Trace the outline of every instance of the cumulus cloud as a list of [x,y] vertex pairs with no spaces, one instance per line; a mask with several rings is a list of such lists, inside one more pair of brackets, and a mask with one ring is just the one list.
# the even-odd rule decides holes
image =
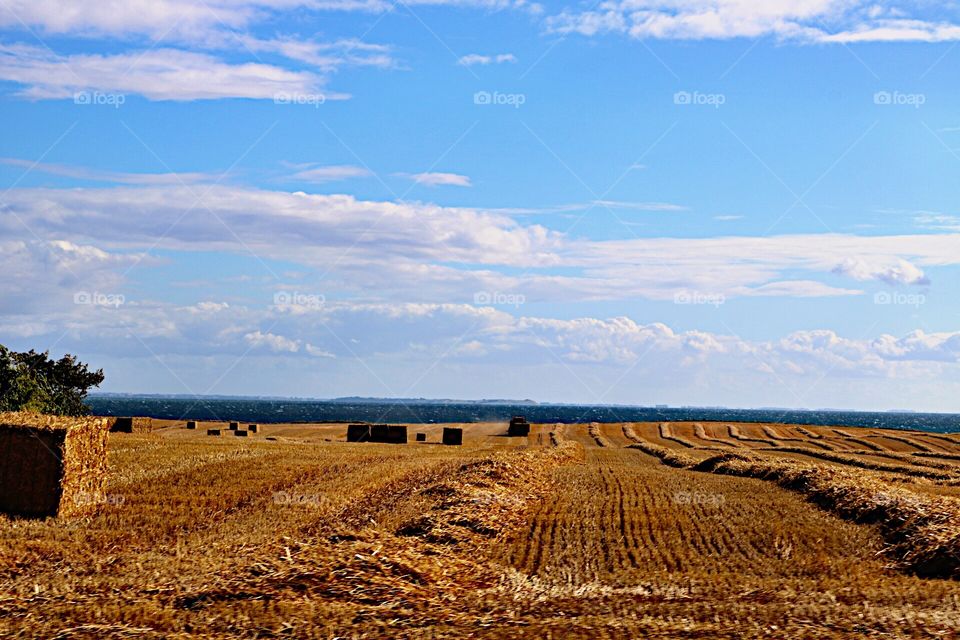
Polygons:
[[[887,404],[925,408],[951,401],[960,385],[960,332],[913,332],[900,336],[884,334],[854,338],[823,329],[798,331],[770,340],[749,339],[726,332],[683,330],[658,322],[641,322],[630,316],[555,318],[532,314],[514,315],[502,310],[468,304],[331,302],[313,307],[252,306],[208,300],[187,306],[132,299],[120,307],[55,306],[38,315],[21,314],[5,303],[0,309],[0,334],[14,348],[54,346],[107,369],[112,390],[184,391],[182,378],[190,381],[190,392],[208,392],[227,374],[230,391],[295,395],[333,389],[343,395],[359,393],[453,397],[523,396],[557,400],[608,401],[611,389],[617,402],[649,402],[652,389],[661,400],[697,402],[801,405],[808,400],[818,406],[867,401],[874,393]],[[274,379],[248,375],[251,369],[280,366],[290,375]],[[433,381],[425,388],[417,386],[425,376]]]
[[627,34],[632,37],[687,40],[771,37],[800,42],[840,43],[890,41],[942,42],[960,39],[960,26],[944,17],[933,5],[917,2],[897,5],[856,0],[817,0],[762,2],[746,0],[608,0],[586,11],[569,9],[549,18],[547,24],[552,31],[563,33],[578,33],[588,36],[611,32]]
[[902,285],[926,285],[930,283],[923,270],[908,261],[898,258],[893,263],[883,264],[872,263],[862,259],[846,259],[834,269],[835,273],[848,276],[859,281],[879,280],[893,286]]
[[282,336],[270,333],[265,333],[258,331],[244,335],[244,339],[252,348],[265,348],[273,352],[284,352],[295,353],[300,351],[300,342],[286,338]]
[[[285,357],[334,359],[433,358],[456,362],[486,362],[503,367],[544,365],[561,361],[573,366],[628,366],[645,363],[662,371],[701,367],[713,374],[750,366],[781,376],[841,374],[846,377],[899,376],[908,365],[911,375],[931,376],[960,364],[960,332],[926,333],[918,330],[901,337],[883,334],[872,338],[847,338],[829,330],[798,331],[771,341],[748,340],[734,335],[693,330],[679,331],[661,322],[643,324],[630,317],[560,319],[535,316],[519,316],[475,305],[335,303],[297,314],[281,308],[255,308],[207,302],[189,306],[134,302],[115,309],[48,314],[46,324],[34,326],[34,337],[64,333],[84,345],[84,350],[124,356],[146,344],[154,354],[188,354],[198,357],[221,355],[281,355]],[[23,320],[6,313],[0,315],[0,331],[18,326],[23,334]]]
[[[0,308],[13,315],[41,314],[50,309],[71,309],[78,303],[92,305],[108,296],[115,296],[121,293],[121,287],[125,284],[122,272],[137,263],[149,264],[154,261],[139,253],[106,251],[92,244],[78,244],[65,240],[7,240],[0,242],[0,271],[5,275],[0,280]],[[42,315],[37,318],[38,325],[44,325]]]

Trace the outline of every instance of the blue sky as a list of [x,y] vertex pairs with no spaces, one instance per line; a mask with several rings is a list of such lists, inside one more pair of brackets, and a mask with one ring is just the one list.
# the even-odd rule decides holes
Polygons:
[[248,0],[121,2],[0,0],[0,240],[5,277],[0,284],[0,343],[76,354],[107,372],[106,391],[330,396],[523,397],[559,401],[960,411],[960,212],[956,207],[960,156],[960,6],[955,3],[749,2],[738,0],[631,0],[589,3]]

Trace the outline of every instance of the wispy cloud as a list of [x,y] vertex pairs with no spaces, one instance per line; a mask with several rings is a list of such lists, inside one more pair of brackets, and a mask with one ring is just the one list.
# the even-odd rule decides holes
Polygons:
[[354,178],[368,177],[373,175],[371,171],[363,167],[354,165],[341,165],[319,166],[308,165],[290,176],[290,179],[307,182],[322,183],[338,181]]
[[11,158],[0,158],[0,164],[19,167],[35,172],[88,181],[133,185],[170,185],[209,182],[222,179],[223,175],[199,172],[155,173],[135,173],[106,171],[76,166],[52,163],[37,162],[23,159]]
[[458,60],[458,64],[465,66],[482,65],[509,63],[513,63],[517,62],[517,58],[512,54],[509,53],[505,54],[488,55],[478,54],[470,54],[463,56]]
[[275,99],[279,96],[322,96],[324,100],[344,99],[345,95],[323,91],[324,79],[310,72],[294,71],[262,63],[230,64],[207,54],[170,49],[160,49],[111,55],[79,54],[61,56],[39,47],[23,45],[0,45],[0,79],[23,85],[19,95],[33,99],[52,99],[75,98],[78,92],[101,92],[107,94],[140,95],[152,100],[172,100],[177,101],[230,98]]
[[419,184],[430,186],[448,186],[471,187],[472,183],[469,177],[461,174],[437,172],[424,172],[426,173],[406,174],[396,174],[407,177]]
[[[182,216],[197,205],[198,191],[186,185],[69,189],[16,188],[4,196],[8,215],[0,216],[0,233],[10,240],[32,242],[34,233],[48,242],[69,238],[74,244],[137,252],[149,247],[178,252],[252,252],[264,261],[276,260],[306,270],[330,270],[329,278],[344,292],[371,295],[370,281],[388,277],[392,287],[372,292],[387,299],[466,300],[476,291],[523,291],[528,299],[561,302],[644,299],[671,300],[681,291],[705,292],[731,298],[757,296],[820,297],[861,295],[863,291],[836,283],[837,275],[855,282],[879,281],[895,285],[920,285],[928,282],[928,270],[960,265],[957,233],[922,233],[892,236],[829,234],[695,238],[648,237],[619,240],[597,240],[564,234],[496,212],[421,203],[360,200],[348,195],[322,195],[218,185],[203,189],[203,209],[212,215]],[[0,272],[8,268],[0,255]]]
[[603,208],[643,211],[658,212],[678,212],[687,211],[688,208],[677,204],[658,202],[639,202],[608,200],[596,200],[591,202],[589,206]]
[[807,2],[752,2],[748,0],[691,0],[680,2],[669,0],[610,0],[586,11],[566,10],[547,19],[548,28],[555,32],[592,36],[604,33],[622,33],[638,39],[650,38],[688,40],[771,37],[799,42],[839,43],[912,41],[917,42],[936,42],[960,40],[960,26],[944,19],[935,4],[916,2],[897,4],[859,0],[815,0]]

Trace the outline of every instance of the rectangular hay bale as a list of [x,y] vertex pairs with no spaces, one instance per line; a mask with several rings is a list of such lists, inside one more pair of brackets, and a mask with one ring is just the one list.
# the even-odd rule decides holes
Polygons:
[[116,417],[110,425],[109,431],[113,433],[149,433],[153,431],[152,419],[148,417]]
[[251,433],[258,433],[259,431],[259,425],[257,424],[249,424],[248,427],[248,431]]
[[234,431],[234,435],[237,437],[248,437],[248,431],[244,430],[239,430]]
[[195,421],[188,421],[186,424],[186,428],[189,430],[193,430],[197,429],[197,422]]
[[387,428],[387,442],[393,444],[406,444],[408,441],[408,427],[401,425],[389,425]]
[[207,431],[207,435],[210,436],[220,436],[221,434],[221,430],[219,429],[208,429]]
[[123,433],[133,433],[133,418],[129,417],[117,417],[113,422],[110,428],[110,432]]
[[370,430],[370,442],[383,443],[387,443],[389,436],[388,425],[371,425]]
[[229,430],[234,431],[238,430],[239,428],[239,422],[230,422],[229,425]]
[[463,430],[459,428],[444,427],[443,432],[442,441],[444,445],[450,445],[457,446],[462,445],[463,439]]
[[110,424],[103,418],[80,417],[74,418],[46,416],[24,413],[0,413],[0,512],[15,516],[38,518],[53,516],[69,517],[90,513],[105,501],[103,493],[107,470],[107,440]]
[[415,437],[417,442],[426,442],[426,440],[427,434],[425,433],[419,432],[421,433],[416,433]]
[[518,416],[511,419],[508,431],[508,436],[513,437],[524,437],[529,435],[530,427],[525,418],[521,416]]
[[370,425],[362,424],[353,424],[348,425],[347,434],[347,442],[367,442],[371,440],[371,429]]

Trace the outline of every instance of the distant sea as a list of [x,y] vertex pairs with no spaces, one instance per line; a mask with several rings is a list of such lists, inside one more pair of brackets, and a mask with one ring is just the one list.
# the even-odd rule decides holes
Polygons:
[[355,399],[329,400],[143,396],[125,395],[95,395],[87,399],[96,416],[147,416],[161,419],[227,421],[232,420],[261,423],[346,422],[355,421],[421,423],[504,421],[515,415],[523,415],[528,421],[540,423],[702,421],[749,422],[849,426],[898,429],[915,429],[933,432],[960,432],[960,414],[946,414],[895,412],[858,412],[827,410],[731,409],[721,408],[665,408],[517,403]]

